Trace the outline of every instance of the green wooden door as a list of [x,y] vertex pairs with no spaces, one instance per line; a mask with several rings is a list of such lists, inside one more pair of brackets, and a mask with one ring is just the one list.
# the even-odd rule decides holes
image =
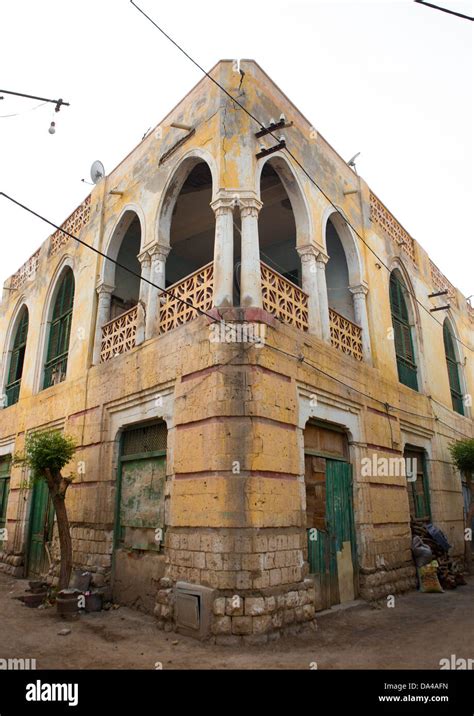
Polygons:
[[54,516],[54,508],[51,501],[47,484],[44,480],[40,480],[34,483],[30,516],[30,524],[27,565],[27,572],[28,576],[39,576],[46,570],[48,565],[45,547],[45,543],[51,541]]
[[325,529],[312,530],[308,528],[308,556],[310,571],[319,578],[321,601],[322,608],[328,608],[332,605],[353,600],[357,593],[357,562],[352,493],[352,466],[348,463],[337,460],[326,459],[326,522]]
[[118,545],[131,549],[151,550],[158,549],[163,539],[163,533],[160,540],[158,530],[164,530],[164,495],[166,472],[166,455],[135,458],[130,459],[122,458],[121,474],[118,537]]

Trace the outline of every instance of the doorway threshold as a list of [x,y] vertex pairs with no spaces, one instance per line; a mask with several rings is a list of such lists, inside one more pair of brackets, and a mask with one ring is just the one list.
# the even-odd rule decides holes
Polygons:
[[331,614],[360,606],[366,605],[365,601],[361,599],[357,599],[349,602],[334,605],[328,609],[323,610],[315,612],[315,618],[317,619],[322,616]]

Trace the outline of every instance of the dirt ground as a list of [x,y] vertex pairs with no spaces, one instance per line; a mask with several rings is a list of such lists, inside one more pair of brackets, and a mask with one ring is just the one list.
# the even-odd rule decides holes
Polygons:
[[[474,657],[472,638],[474,631],[474,577],[470,576],[468,585],[442,594],[425,594],[414,592],[396,598],[395,607],[389,608],[385,602],[372,606],[363,603],[349,609],[341,609],[319,616],[317,631],[302,637],[285,638],[262,647],[227,647],[204,644],[183,636],[159,631],[153,617],[125,608],[81,616],[76,622],[66,622],[57,616],[55,608],[33,609],[27,607],[13,597],[24,592],[28,582],[0,574],[0,658],[35,658],[37,669],[155,669],[157,661],[166,669],[311,669],[316,661],[318,669],[413,669],[418,668],[439,669],[439,660],[453,655],[467,659]],[[65,636],[57,635],[62,628],[71,628],[71,633]]]

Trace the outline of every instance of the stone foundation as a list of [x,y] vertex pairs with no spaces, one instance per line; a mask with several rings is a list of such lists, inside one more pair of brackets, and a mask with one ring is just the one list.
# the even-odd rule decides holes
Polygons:
[[165,549],[167,565],[166,575],[174,582],[180,580],[222,590],[259,590],[274,587],[278,585],[289,585],[302,582],[305,575],[304,551],[306,547],[306,531],[297,528],[277,529],[205,529],[171,528],[167,536]]
[[381,569],[372,571],[361,569],[359,581],[360,589],[360,597],[368,601],[376,600],[391,595],[416,589],[416,569],[414,564],[408,564],[397,568],[381,570]]
[[[315,593],[313,580],[307,578],[303,583],[291,585],[289,591],[282,587],[264,590],[250,594],[224,593],[217,590],[212,606],[210,639],[211,643],[234,645],[241,642],[249,644],[260,644],[277,639],[282,635],[298,634],[307,629],[314,630],[316,626],[315,619]],[[154,615],[158,618],[158,628],[167,631],[173,631],[175,627],[175,599],[174,588],[169,578],[163,578],[160,583]]]
[[23,554],[17,554],[4,552],[0,552],[0,571],[9,575],[20,578],[24,576],[24,559]]
[[154,613],[158,620],[158,627],[167,631],[175,630],[175,597],[174,586],[178,580],[215,589],[210,620],[210,639],[213,643],[234,645],[240,642],[259,644],[279,638],[281,634],[296,634],[306,628],[315,629],[315,592],[313,579],[304,579],[307,567],[304,560],[304,552],[306,545],[306,531],[298,528],[193,530],[186,528],[169,529],[166,539],[166,577],[161,579]]

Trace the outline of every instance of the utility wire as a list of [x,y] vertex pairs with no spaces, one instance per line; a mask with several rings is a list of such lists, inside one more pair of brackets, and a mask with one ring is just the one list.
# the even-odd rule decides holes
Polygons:
[[[113,263],[143,281],[191,308],[200,314],[208,317],[215,321],[216,317],[191,303],[177,296],[171,291],[160,287],[123,264],[109,257],[98,249],[85,242],[20,202],[4,192],[0,192],[0,196],[4,197],[8,200],[79,243],[80,244]],[[312,362],[303,357],[292,354],[276,346],[272,346],[266,342],[265,346],[307,365],[320,373],[342,385],[349,390],[356,392],[370,400],[380,403],[387,409],[397,410],[425,419],[438,420],[452,430],[465,437],[469,437],[441,420],[436,416],[423,415],[407,411],[400,407],[391,405],[387,402],[366,393],[350,385],[328,373]]]
[[42,102],[42,103],[22,112],[15,113],[3,115],[0,115],[0,118],[9,118],[14,117],[21,116],[31,111],[33,111],[41,107],[45,106],[46,102]]
[[[373,401],[381,404],[387,411],[386,416],[390,418],[388,409],[403,412],[410,415],[424,419],[434,420],[444,425],[453,431],[464,437],[472,437],[458,430],[442,420],[436,414],[430,415],[425,415],[406,410],[398,406],[393,405],[387,402],[366,393],[355,387],[349,385],[343,381],[328,373],[312,362],[300,355],[300,356],[290,353],[276,346],[270,345],[267,341],[264,346],[307,365],[327,377],[342,385],[348,389],[357,393]],[[441,406],[444,408],[447,406]]]
[[457,12],[428,2],[425,2],[425,0],[413,0],[417,3],[431,8],[436,9],[441,11],[467,20],[474,21],[474,17],[466,15],[462,13]]
[[[174,40],[148,15],[132,0],[130,0],[131,4],[147,19],[183,54],[207,77],[255,122],[259,125],[260,129],[266,129],[265,125],[244,106],[215,79]],[[360,234],[357,230],[342,213],[332,200],[308,172],[285,144],[283,148],[298,166],[312,183],[322,194],[344,221],[384,267],[390,274],[390,268]],[[428,308],[406,287],[407,291],[416,303],[418,303],[435,322],[442,328],[443,324],[435,318]],[[455,336],[453,337],[468,350],[472,352],[474,350]],[[273,132],[267,130],[267,134],[271,135],[278,143],[280,140]]]
[[173,291],[160,287],[148,279],[116,260],[111,258],[101,251],[93,246],[85,242],[41,215],[4,192],[0,192],[0,196],[4,196],[8,200],[34,216],[76,241],[80,244],[90,249],[105,259],[113,263],[141,280],[157,289],[161,292],[166,294],[183,304],[193,309],[199,313],[206,316],[214,321],[216,320],[215,316],[206,312],[202,309],[195,306],[190,302],[183,299],[174,294]]

